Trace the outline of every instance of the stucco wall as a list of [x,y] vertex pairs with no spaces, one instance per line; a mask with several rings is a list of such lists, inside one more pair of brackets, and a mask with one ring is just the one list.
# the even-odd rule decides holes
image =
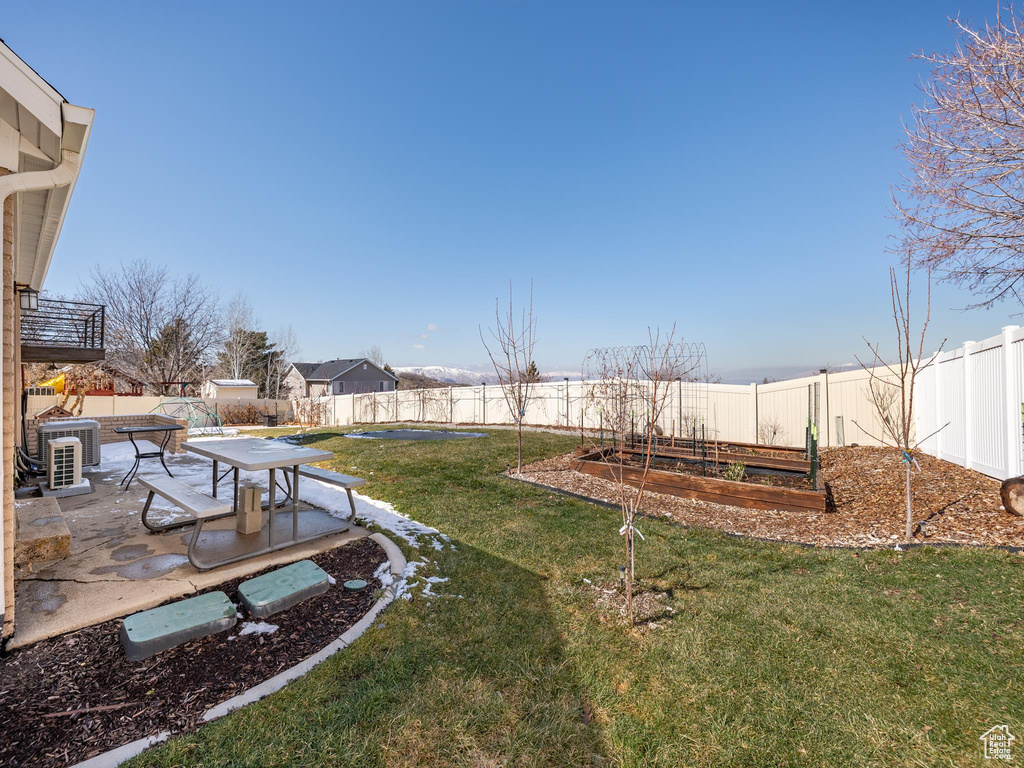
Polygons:
[[293,399],[307,396],[306,385],[305,381],[296,369],[291,368],[283,381],[282,396],[287,399]]

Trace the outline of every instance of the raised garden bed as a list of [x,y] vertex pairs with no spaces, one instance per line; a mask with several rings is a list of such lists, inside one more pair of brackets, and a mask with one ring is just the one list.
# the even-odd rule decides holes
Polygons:
[[[829,490],[829,512],[794,511],[741,508],[656,492],[646,493],[642,508],[646,514],[666,517],[686,526],[714,529],[740,536],[813,545],[865,548],[890,547],[903,540],[905,523],[904,468],[899,452],[890,448],[859,447],[831,448],[822,453],[822,477]],[[1001,509],[999,482],[981,474],[926,455],[917,456],[922,471],[913,473],[912,482],[915,521],[926,522],[926,527],[915,526],[914,540],[919,543],[952,544],[971,546],[1024,547],[1024,519]],[[528,464],[517,478],[618,507],[619,487],[611,480],[575,470],[577,456],[566,454]]]
[[[276,675],[327,646],[361,618],[375,602],[380,582],[372,576],[387,556],[377,543],[368,537],[310,557],[338,582],[326,592],[263,620],[243,619],[232,629],[184,644],[137,663],[126,660],[118,639],[119,619],[60,636],[15,652],[0,661],[0,716],[4,737],[0,742],[0,766],[65,767],[132,741],[167,731],[178,733],[195,729],[208,709]],[[223,590],[237,603],[238,578],[202,591]],[[369,587],[359,592],[347,592],[341,586],[345,579],[363,578]],[[257,631],[242,635],[247,623]],[[279,628],[268,634],[266,623]]]
[[[680,462],[674,470],[653,468],[648,471],[645,488],[653,492],[744,508],[774,510],[824,512],[827,507],[826,491],[795,487],[782,487],[783,483],[790,486],[798,484],[802,478],[753,478],[749,481],[733,481],[711,476],[701,476],[693,472],[693,465]],[[612,449],[606,448],[576,456],[572,467],[577,471],[614,481],[618,481],[620,473],[627,484],[637,486],[643,481],[643,471],[641,467],[606,459]],[[640,453],[635,449],[625,449],[631,459]]]

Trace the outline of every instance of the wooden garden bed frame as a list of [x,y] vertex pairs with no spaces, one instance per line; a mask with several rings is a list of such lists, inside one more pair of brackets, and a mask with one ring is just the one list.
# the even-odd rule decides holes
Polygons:
[[[755,452],[738,452],[728,449],[739,447],[720,443],[717,453],[709,446],[706,450],[703,460],[711,464],[727,465],[733,463],[742,463],[749,467],[806,474],[810,473],[810,461],[804,458],[798,450],[791,455],[776,456]],[[702,460],[702,454],[689,447],[678,445],[674,447],[660,440],[655,447],[655,459],[672,459],[698,462]],[[626,453],[639,456],[645,453],[641,445],[622,448]]]
[[[658,493],[751,509],[759,509],[822,513],[826,511],[826,492],[768,486],[709,477],[697,477],[675,472],[657,469],[649,469],[645,489]],[[598,477],[618,482],[620,469],[625,483],[636,487],[643,479],[643,469],[627,466],[620,467],[616,461],[603,458],[602,451],[593,451],[576,457],[573,462],[573,469]],[[604,448],[605,456],[610,456],[611,448]]]

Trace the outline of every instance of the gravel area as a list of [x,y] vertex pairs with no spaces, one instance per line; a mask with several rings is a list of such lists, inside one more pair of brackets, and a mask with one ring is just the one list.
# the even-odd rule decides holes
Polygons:
[[[747,509],[647,492],[642,506],[647,514],[662,515],[689,526],[711,528],[745,536],[823,546],[872,547],[892,546],[903,540],[905,514],[904,501],[904,467],[899,453],[891,448],[849,447],[824,450],[821,459],[821,472],[834,501],[834,509],[823,514]],[[913,471],[912,490],[916,522],[925,521],[925,537],[917,526],[914,541],[989,546],[1024,546],[1024,519],[1003,510],[999,496],[999,482],[973,471],[919,453],[920,472]],[[519,478],[612,503],[617,503],[616,483],[571,470],[572,453],[527,465]]]
[[[380,583],[372,574],[388,558],[376,542],[366,537],[310,558],[337,581],[327,592],[263,620],[242,617],[232,629],[187,643],[136,663],[126,660],[118,639],[119,619],[47,640],[0,659],[0,717],[4,734],[0,744],[0,766],[64,767],[135,740],[165,731],[182,732],[198,727],[206,710],[276,675],[328,645],[358,621],[374,603]],[[369,587],[359,592],[346,592],[340,585],[351,577],[365,579]],[[237,604],[237,588],[240,578],[203,591],[222,590]]]

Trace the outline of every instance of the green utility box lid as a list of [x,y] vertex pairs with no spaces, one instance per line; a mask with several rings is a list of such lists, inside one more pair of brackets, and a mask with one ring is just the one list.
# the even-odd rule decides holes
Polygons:
[[329,577],[326,572],[310,560],[303,560],[244,582],[238,588],[239,595],[248,612],[254,617],[263,618],[287,609],[306,599],[326,592],[329,587]]
[[129,616],[125,619],[120,631],[121,642],[127,657],[134,661],[141,660],[190,640],[216,633],[232,627],[236,622],[236,608],[223,591],[214,591]]

